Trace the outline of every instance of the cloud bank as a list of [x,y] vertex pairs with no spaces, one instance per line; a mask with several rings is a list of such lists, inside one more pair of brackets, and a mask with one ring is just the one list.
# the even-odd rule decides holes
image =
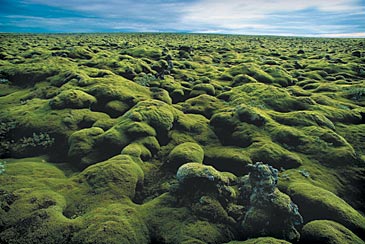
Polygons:
[[309,36],[338,37],[365,37],[365,2],[360,0],[333,0],[329,1],[317,0],[244,0],[185,0],[181,1],[175,0],[119,0],[104,1],[98,0],[67,0],[59,1],[37,0],[0,0],[1,7],[0,14],[0,32],[176,32],[199,33],[213,33],[263,35],[286,35]]

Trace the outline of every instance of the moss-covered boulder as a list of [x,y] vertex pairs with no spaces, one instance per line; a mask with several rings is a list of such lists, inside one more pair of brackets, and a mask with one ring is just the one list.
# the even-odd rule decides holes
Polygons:
[[365,242],[348,229],[342,225],[333,221],[327,220],[316,220],[308,223],[304,226],[302,230],[302,234],[300,242],[302,244],[320,243],[327,244],[362,244]]
[[326,219],[335,221],[343,225],[361,237],[364,237],[365,229],[365,217],[363,216],[346,202],[331,192],[319,187],[314,186],[306,183],[292,183],[288,189],[288,193],[298,205],[303,215],[306,222],[317,219]]
[[290,244],[290,242],[283,240],[278,239],[271,237],[262,237],[258,238],[255,238],[249,239],[245,241],[232,241],[226,244]]
[[88,184],[95,194],[103,194],[108,193],[114,195],[118,197],[126,196],[132,198],[134,197],[137,186],[142,186],[144,178],[144,173],[140,167],[130,156],[126,155],[119,155],[105,161],[98,163],[89,167],[82,172],[80,179],[84,181]]
[[188,142],[177,145],[169,154],[168,157],[167,165],[172,168],[176,169],[182,165],[191,162],[202,163],[204,158],[204,151],[200,145],[196,143],[192,142]]
[[139,215],[137,210],[130,204],[124,203],[125,204],[115,203],[94,209],[82,217],[83,222],[81,230],[75,233],[70,243],[104,244],[115,244],[119,243],[134,244],[146,244],[150,242],[148,230],[146,225]]
[[124,102],[117,100],[111,100],[113,101],[109,101],[105,106],[105,112],[113,118],[114,118],[118,117],[124,114],[130,108],[129,105]]
[[[226,172],[220,172],[211,166],[203,165],[199,163],[186,163],[179,168],[176,174],[177,181],[181,184],[190,184],[195,181],[220,182],[226,185],[228,185],[232,183],[236,180],[236,176],[230,173]],[[194,186],[197,187],[198,185]]]
[[65,90],[58,95],[52,99],[50,100],[49,104],[51,108],[56,109],[75,108],[73,109],[88,108],[93,104],[96,103],[96,98],[89,94],[83,91],[79,90]]
[[81,161],[81,165],[82,164],[86,166],[92,162],[88,162],[88,158],[83,158],[92,153],[93,153],[94,147],[97,137],[104,133],[104,130],[100,128],[96,127],[91,127],[93,128],[88,128],[80,130],[75,132],[69,137],[68,142],[69,145],[68,156],[74,159],[74,160]]

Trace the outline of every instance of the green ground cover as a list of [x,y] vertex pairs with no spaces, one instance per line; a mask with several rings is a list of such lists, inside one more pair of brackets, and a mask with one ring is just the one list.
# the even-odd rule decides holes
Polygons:
[[365,168],[365,41],[361,39],[338,39],[240,36],[231,35],[129,34],[14,35],[0,33],[0,243],[74,243],[137,243],[195,244],[204,243],[365,243],[364,194]]

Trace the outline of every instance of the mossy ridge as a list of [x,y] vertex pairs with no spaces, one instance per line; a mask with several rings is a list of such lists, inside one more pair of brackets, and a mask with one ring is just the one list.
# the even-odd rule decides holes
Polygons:
[[291,243],[284,240],[277,239],[272,237],[259,237],[261,238],[257,238],[249,239],[245,241],[232,241],[226,244],[287,244]]
[[317,219],[330,219],[339,222],[361,237],[363,237],[365,232],[365,217],[362,215],[343,200],[331,192],[315,186],[305,183],[293,183],[288,188],[288,193],[298,205],[302,212],[306,222]]
[[[46,116],[52,120],[47,131],[63,132],[60,142],[65,142],[72,133],[95,126],[107,131],[120,122],[119,118],[141,101],[151,98],[170,103],[166,93],[171,94],[173,105],[173,127],[161,137],[161,131],[150,124],[145,117],[141,122],[137,113],[132,116],[136,121],[124,123],[117,134],[113,129],[112,134],[123,142],[121,147],[117,142],[113,153],[90,154],[90,160],[85,156],[85,164],[106,160],[110,155],[122,153],[129,156],[141,167],[145,175],[151,167],[157,170],[162,165],[157,159],[165,159],[174,146],[187,142],[199,143],[209,153],[209,148],[229,149],[228,159],[235,156],[232,147],[244,146],[244,155],[254,153],[255,146],[267,144],[284,155],[289,153],[300,158],[300,168],[287,169],[281,173],[291,178],[281,188],[288,188],[292,182],[308,183],[328,189],[352,204],[357,196],[347,191],[358,184],[352,179],[360,176],[362,151],[361,128],[363,117],[359,108],[363,103],[363,96],[356,93],[352,94],[346,89],[356,85],[361,87],[362,68],[359,64],[363,59],[359,53],[361,41],[347,39],[340,42],[328,39],[315,40],[278,37],[274,38],[223,36],[207,35],[83,35],[17,36],[19,41],[10,44],[11,37],[5,35],[0,54],[2,67],[21,64],[25,66],[52,60],[64,64],[62,69],[35,84],[36,89],[15,94],[2,100],[1,107],[7,108],[1,118],[14,117],[22,124],[24,135],[29,132],[26,124],[42,129],[41,119],[27,115],[25,120],[20,108],[30,111],[63,91],[75,89],[94,95],[92,87],[104,83],[113,87],[98,98],[92,109],[101,113],[91,112],[87,109],[58,111],[53,109],[54,117]],[[245,84],[258,81],[250,76],[248,81],[242,78],[242,73],[232,77],[227,66],[247,66],[258,68],[252,76],[265,72],[274,78],[276,70],[278,74],[271,86],[273,88],[262,96],[279,91],[289,91],[289,96],[273,96],[273,102],[262,102],[260,94],[249,92],[242,93],[238,88],[245,86],[259,87],[262,83]],[[224,105],[211,112],[213,129],[204,116],[180,113],[182,103],[188,99],[192,90],[217,96]],[[120,75],[131,80],[143,74],[154,75],[167,52],[173,57],[174,69],[162,80],[150,84],[166,92],[161,94],[115,75]],[[88,198],[90,190],[85,182],[79,184],[76,180],[72,186],[72,193],[67,193],[66,198],[78,203],[78,193],[84,197],[84,206],[66,207],[67,217],[79,211],[78,217],[93,209],[94,205]],[[225,125],[234,125],[231,135],[236,141],[233,146],[226,143],[221,147],[222,137],[218,139],[214,132],[218,134],[217,125],[221,120],[223,116]],[[151,195],[168,191],[171,178],[167,177],[152,187]],[[229,106],[247,104],[251,109],[242,109],[244,115],[238,120],[233,109],[233,122],[225,116],[231,113]],[[139,58],[139,48],[162,50],[160,57]],[[293,129],[291,116],[301,116],[302,111],[307,125],[298,124]],[[256,125],[247,111],[257,115],[262,115],[264,123]],[[118,89],[118,85],[132,87],[131,92],[138,91],[130,96]],[[60,121],[56,116],[65,116],[57,130],[52,130],[52,126]],[[200,237],[187,238],[185,242],[202,243]],[[135,51],[134,57],[121,54],[121,50]],[[332,159],[339,165],[338,169],[330,169]],[[108,204],[113,204],[113,194],[108,194]],[[208,226],[204,219],[196,226]],[[291,52],[294,46],[300,46],[299,51]],[[319,158],[317,149],[326,153]],[[287,97],[299,103],[287,102]],[[165,186],[160,185],[164,180],[169,181]],[[36,115],[43,116],[46,109]],[[349,130],[355,135],[346,135]],[[96,139],[102,146],[104,141]],[[281,89],[289,85],[294,85],[290,88]],[[345,176],[356,172],[353,177]],[[230,86],[236,87],[233,93]],[[134,136],[139,139],[128,140]],[[212,84],[208,90],[206,84]],[[61,155],[69,149],[65,148]],[[118,92],[113,92],[114,87]]]
[[333,221],[327,220],[316,220],[308,223],[303,227],[302,234],[302,238],[300,243],[307,243],[320,242],[326,244],[326,243],[337,244],[343,244],[347,243],[358,244],[362,244],[365,242],[362,240],[352,232],[342,225]]

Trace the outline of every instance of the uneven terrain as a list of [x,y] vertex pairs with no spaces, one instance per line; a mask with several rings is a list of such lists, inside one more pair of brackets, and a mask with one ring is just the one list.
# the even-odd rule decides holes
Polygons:
[[0,243],[73,243],[124,243],[190,243],[301,243],[326,243],[330,244],[365,243],[364,194],[365,168],[365,39],[337,39],[241,36],[229,35],[141,34],[112,34],[24,35],[0,34]]

